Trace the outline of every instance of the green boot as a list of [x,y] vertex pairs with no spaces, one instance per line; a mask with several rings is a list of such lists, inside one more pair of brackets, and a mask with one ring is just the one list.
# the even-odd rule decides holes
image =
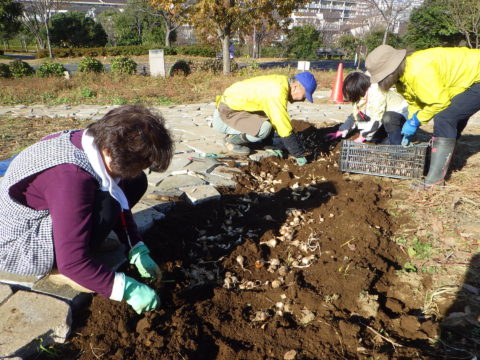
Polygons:
[[443,186],[445,183],[444,179],[446,175],[453,153],[456,141],[456,138],[433,138],[430,163],[428,175],[423,181],[412,184],[412,187],[419,190],[428,190],[435,186]]
[[251,150],[248,146],[243,146],[244,144],[248,144],[249,142],[247,138],[246,139],[246,134],[237,134],[233,135],[227,135],[225,138],[224,142],[227,149],[230,153],[237,155],[245,156],[249,155]]

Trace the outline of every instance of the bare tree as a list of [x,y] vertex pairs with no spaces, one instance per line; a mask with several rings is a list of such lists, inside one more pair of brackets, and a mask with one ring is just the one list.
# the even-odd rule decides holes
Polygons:
[[480,22],[480,0],[441,0],[441,3],[445,4],[447,11],[447,18],[464,36],[468,47],[473,48],[480,48],[479,38]]
[[382,43],[386,45],[388,33],[393,31],[397,23],[406,17],[413,5],[413,2],[410,0],[364,0],[362,1],[372,8],[376,10],[383,20],[385,24],[385,29]]
[[195,2],[190,0],[189,1],[179,0],[150,0],[150,4],[156,11],[156,15],[161,17],[164,21],[166,29],[165,40],[165,46],[170,48],[170,41],[171,33],[177,29],[178,27],[187,22],[192,8]]
[[45,49],[45,41],[42,35],[41,28],[44,27],[46,34],[46,45],[48,49],[50,58],[53,57],[50,41],[50,37],[48,25],[51,16],[59,9],[63,2],[62,0],[31,0],[23,3],[24,12],[22,17],[22,21],[25,26],[32,34],[37,42],[40,49]]

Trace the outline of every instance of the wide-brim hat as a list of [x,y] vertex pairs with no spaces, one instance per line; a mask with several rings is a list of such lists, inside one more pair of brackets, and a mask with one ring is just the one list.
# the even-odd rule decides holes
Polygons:
[[365,65],[367,69],[370,74],[372,83],[377,83],[379,82],[395,71],[404,59],[406,55],[406,49],[395,49],[388,45],[380,45],[371,52],[366,58]]

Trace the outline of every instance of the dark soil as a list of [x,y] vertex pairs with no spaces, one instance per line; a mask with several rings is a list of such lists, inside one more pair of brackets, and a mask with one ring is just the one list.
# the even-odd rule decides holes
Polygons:
[[423,293],[428,284],[416,274],[402,270],[407,257],[392,239],[400,220],[388,214],[387,205],[391,195],[391,183],[378,178],[351,176],[338,171],[338,147],[332,150],[313,147],[328,129],[319,130],[303,126],[302,137],[310,139],[310,151],[318,160],[300,168],[292,159],[268,158],[244,167],[235,189],[225,189],[221,200],[194,206],[179,202],[144,238],[164,272],[164,281],[154,285],[163,300],[160,310],[138,315],[127,305],[95,296],[88,308],[76,312],[72,340],[59,348],[63,358],[98,359],[244,360],[278,359],[434,359],[429,339],[437,336],[435,323],[422,316]]

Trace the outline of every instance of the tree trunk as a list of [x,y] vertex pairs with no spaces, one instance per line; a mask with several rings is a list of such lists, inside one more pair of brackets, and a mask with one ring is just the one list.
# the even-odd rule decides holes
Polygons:
[[171,30],[167,28],[166,30],[165,39],[165,47],[169,48],[171,45],[170,40]]
[[45,25],[46,33],[47,45],[49,53],[49,57],[52,58],[53,58],[53,54],[50,41],[50,38],[48,26],[48,19],[46,19],[44,23]]
[[252,43],[252,58],[254,58],[254,59],[258,58],[258,53],[256,35],[256,27],[254,24],[253,28]]
[[230,40],[230,35],[224,35],[222,39],[222,43],[223,63],[223,74],[227,76],[230,72],[230,66],[231,66],[229,50]]
[[382,44],[385,45],[386,45],[388,36],[389,24],[387,24],[384,34]]

